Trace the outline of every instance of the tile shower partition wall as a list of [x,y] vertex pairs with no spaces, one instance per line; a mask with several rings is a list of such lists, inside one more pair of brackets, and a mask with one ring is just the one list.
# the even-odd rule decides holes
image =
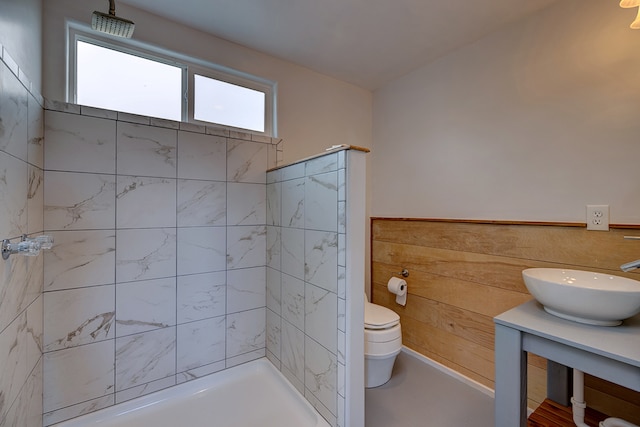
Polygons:
[[[358,255],[358,243],[348,248],[352,256],[347,257],[348,215],[364,227],[364,210],[359,217],[356,209],[363,208],[364,203],[347,203],[347,177],[359,173],[364,174],[364,168],[358,171],[347,170],[351,156],[364,156],[361,152],[349,150],[326,155],[271,171],[267,175],[267,356],[330,423],[337,426],[357,425],[357,421],[349,422],[345,398],[349,393],[350,376],[348,372],[352,367],[350,356],[358,353],[355,370],[363,366],[363,350],[347,348],[353,343],[363,341],[363,324],[362,313],[354,313],[351,308],[363,305],[364,277],[358,270],[364,268],[364,247]],[[349,399],[350,411],[358,412],[358,392]],[[352,271],[357,271],[355,280],[350,280]],[[363,381],[360,377],[359,389],[363,393]],[[364,233],[359,244],[364,245]],[[361,317],[359,322],[348,320]]]
[[[0,238],[18,238],[23,234],[41,234],[43,229],[43,100],[39,93],[32,89],[32,84],[7,50],[0,45]],[[0,426],[41,426],[42,402],[42,306],[43,254],[36,257],[12,256],[6,261],[0,260]]]
[[266,170],[276,165],[279,141],[271,138],[66,104],[47,103],[45,114],[45,161],[44,229],[55,237],[55,246],[44,258],[44,422],[45,426],[264,356],[266,341]]

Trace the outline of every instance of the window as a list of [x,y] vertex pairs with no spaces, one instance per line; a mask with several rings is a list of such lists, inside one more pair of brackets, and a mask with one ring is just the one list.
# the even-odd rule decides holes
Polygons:
[[78,104],[180,121],[182,120],[182,68],[78,40],[76,46],[76,103]]
[[68,22],[69,71],[68,100],[78,104],[172,120],[206,124],[211,123],[276,136],[275,91],[277,86],[274,82],[181,54],[164,50],[133,40],[118,40],[95,34],[85,25]]
[[265,94],[262,92],[203,76],[194,74],[194,116],[195,120],[217,123],[234,127],[247,129],[264,133]]

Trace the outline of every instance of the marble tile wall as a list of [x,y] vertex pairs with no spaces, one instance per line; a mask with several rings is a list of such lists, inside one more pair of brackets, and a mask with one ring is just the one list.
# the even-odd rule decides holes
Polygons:
[[[0,426],[17,426],[36,427],[42,425],[42,348],[43,326],[43,255],[35,257],[13,255],[6,261],[0,259]],[[32,88],[32,84],[7,50],[0,46],[0,239],[17,239],[24,234],[42,234],[43,226],[43,98]]]
[[346,196],[345,191],[347,151],[340,151],[272,171],[267,173],[266,243],[267,247],[267,286],[266,293],[267,327],[266,334],[267,356],[323,416],[333,426],[345,426],[345,357],[346,335],[345,321],[346,299]]
[[267,230],[266,170],[276,165],[281,152],[278,140],[217,128],[213,128],[47,101],[44,121],[46,146],[44,165],[44,229],[55,237],[56,245],[44,256],[44,400],[43,405],[45,426],[265,356],[266,338],[266,260]]

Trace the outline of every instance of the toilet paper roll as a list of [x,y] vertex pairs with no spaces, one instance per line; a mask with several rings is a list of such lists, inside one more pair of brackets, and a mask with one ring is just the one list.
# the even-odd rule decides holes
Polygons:
[[392,277],[388,282],[388,290],[392,293],[396,295],[396,303],[401,304],[399,305],[405,306],[407,297],[407,284],[405,280],[396,277]]

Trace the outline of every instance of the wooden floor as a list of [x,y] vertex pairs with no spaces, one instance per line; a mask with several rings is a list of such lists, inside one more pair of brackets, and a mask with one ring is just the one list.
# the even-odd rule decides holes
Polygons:
[[[546,399],[531,415],[528,420],[527,427],[575,427],[572,414],[571,408],[560,405],[548,399]],[[606,415],[587,407],[585,414],[585,423],[593,427],[598,427],[599,422],[607,418]]]

